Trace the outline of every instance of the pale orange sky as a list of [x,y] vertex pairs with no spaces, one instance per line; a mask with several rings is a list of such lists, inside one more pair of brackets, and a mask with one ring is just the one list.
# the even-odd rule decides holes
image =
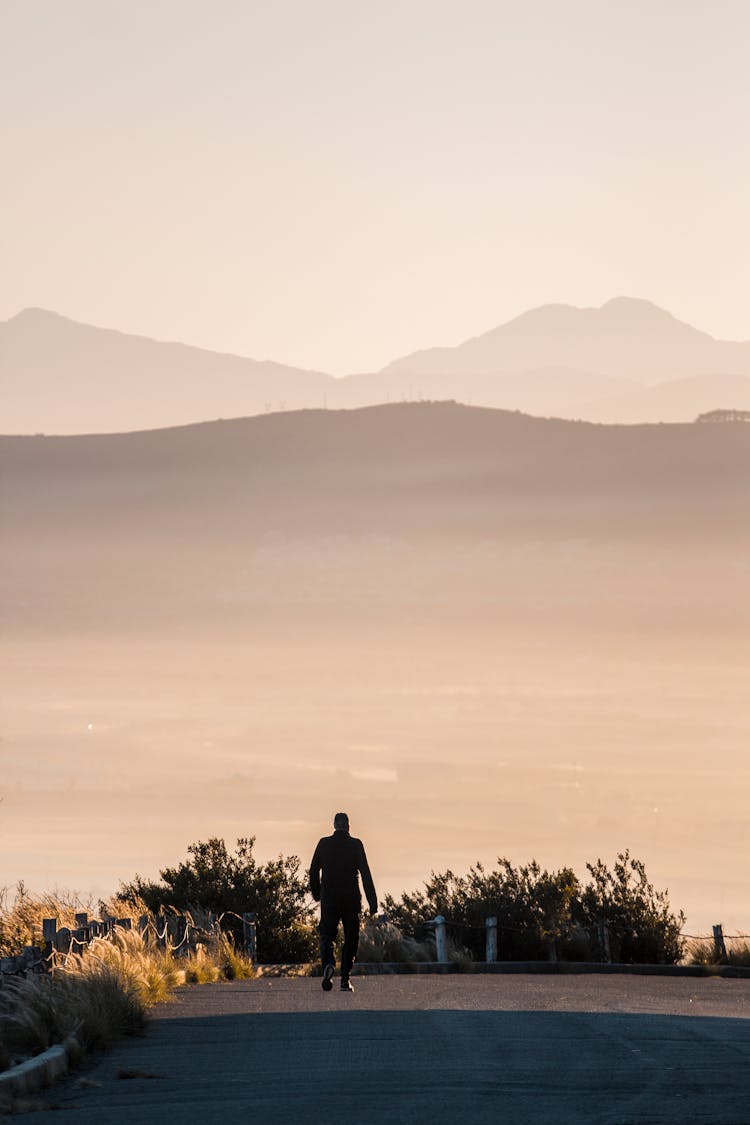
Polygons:
[[746,143],[750,80],[746,57],[750,11],[744,0],[449,2],[439,0],[282,2],[155,0],[126,3],[96,0],[5,0],[0,9],[0,141],[4,158],[0,190],[0,320],[31,304],[47,307],[84,321],[339,373],[377,367],[417,347],[458,342],[547,300],[594,306],[621,292],[646,297],[720,338],[749,338],[750,149]]

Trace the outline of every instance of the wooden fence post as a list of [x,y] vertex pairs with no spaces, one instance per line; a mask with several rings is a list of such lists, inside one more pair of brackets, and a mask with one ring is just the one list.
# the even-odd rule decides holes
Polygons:
[[175,932],[174,936],[175,952],[182,956],[188,952],[185,947],[188,931],[188,924],[187,919],[183,914],[175,920]]
[[434,919],[436,946],[436,953],[437,961],[441,963],[447,963],[449,959],[447,949],[446,921],[444,916],[440,915]]
[[243,926],[243,944],[246,955],[255,963],[257,955],[256,912],[243,912],[242,918]]
[[72,934],[70,928],[63,927],[56,931],[55,940],[55,948],[59,953],[66,954],[70,951],[72,942]]
[[597,924],[597,930],[601,961],[607,964],[611,964],[611,952],[609,928],[601,919]]
[[723,931],[722,924],[717,924],[713,926],[713,934],[715,954],[718,959],[727,959],[727,953]]
[[496,962],[498,958],[498,926],[497,917],[488,917],[486,921],[486,962]]

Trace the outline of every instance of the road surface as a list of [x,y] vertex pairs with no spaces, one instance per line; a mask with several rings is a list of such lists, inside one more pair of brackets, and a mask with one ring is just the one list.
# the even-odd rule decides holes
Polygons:
[[750,980],[621,976],[456,976],[355,977],[356,994],[323,993],[316,979],[265,979],[185,988],[172,1003],[157,1008],[146,1037],[130,1039],[43,1097],[49,1108],[32,1112],[23,1120],[61,1125],[102,1120],[109,1125],[226,1125],[232,1123],[327,1125],[439,1125],[443,1123],[595,1125],[750,1125]]

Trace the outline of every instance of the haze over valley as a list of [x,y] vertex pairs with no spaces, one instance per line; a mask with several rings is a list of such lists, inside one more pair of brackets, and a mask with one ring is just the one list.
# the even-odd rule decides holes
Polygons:
[[[697,926],[742,924],[743,872],[732,859],[748,849],[747,668],[750,427],[740,423],[610,428],[457,405],[425,402],[345,411],[303,411],[124,435],[2,438],[6,719],[3,821],[6,881],[22,857],[24,877],[39,886],[59,881],[104,889],[136,868],[151,875],[195,837],[257,833],[260,853],[305,852],[333,807],[348,807],[354,823],[371,841],[383,889],[411,889],[434,869],[508,857],[575,866],[630,846]],[[96,847],[80,847],[80,823]]]

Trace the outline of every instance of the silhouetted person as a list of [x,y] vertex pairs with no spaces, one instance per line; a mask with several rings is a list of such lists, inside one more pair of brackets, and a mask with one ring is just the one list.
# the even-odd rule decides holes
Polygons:
[[334,833],[320,840],[315,850],[310,867],[310,887],[314,899],[321,902],[320,946],[323,975],[322,988],[330,992],[335,968],[333,948],[340,921],[343,925],[344,937],[341,964],[341,991],[353,991],[350,976],[358,947],[360,919],[362,905],[358,875],[361,875],[363,887],[371,913],[377,912],[377,898],[362,841],[349,835],[349,821],[346,813],[337,813],[334,818]]

